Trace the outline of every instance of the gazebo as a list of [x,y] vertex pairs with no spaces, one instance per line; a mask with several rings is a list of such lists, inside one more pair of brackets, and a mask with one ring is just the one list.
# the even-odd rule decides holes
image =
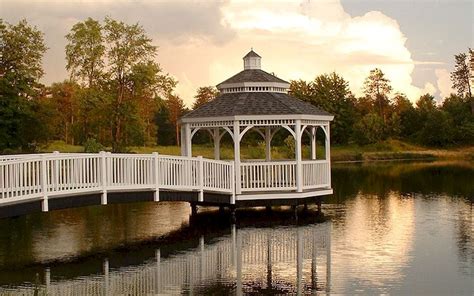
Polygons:
[[[183,156],[192,157],[192,140],[197,131],[204,129],[210,131],[214,144],[214,159],[220,159],[220,145],[223,135],[227,133],[233,138],[234,150],[235,201],[307,198],[332,194],[330,168],[330,123],[333,119],[332,115],[308,103],[293,97],[288,93],[290,83],[261,69],[261,57],[252,50],[244,56],[244,70],[217,85],[220,95],[210,102],[181,117],[181,152]],[[282,128],[287,130],[295,139],[295,159],[287,160],[272,160],[271,149],[272,137]],[[240,151],[242,138],[249,130],[254,130],[260,134],[265,141],[265,160],[242,160]],[[316,159],[316,130],[321,128],[325,137],[325,159]],[[309,136],[310,150],[310,159],[302,159],[302,139],[305,134]]]

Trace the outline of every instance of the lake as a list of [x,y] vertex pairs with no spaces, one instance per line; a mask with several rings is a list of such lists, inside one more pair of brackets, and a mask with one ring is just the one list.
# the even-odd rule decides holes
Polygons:
[[332,171],[334,195],[325,199],[323,206],[324,218],[316,214],[316,206],[311,206],[295,220],[289,208],[277,207],[270,213],[262,209],[237,210],[237,225],[230,225],[229,217],[212,208],[200,209],[198,215],[191,218],[189,205],[185,203],[136,203],[72,209],[0,220],[0,295],[43,295],[70,295],[215,294],[284,294],[288,293],[379,294],[472,295],[474,291],[474,162],[439,162],[391,162],[334,164]]

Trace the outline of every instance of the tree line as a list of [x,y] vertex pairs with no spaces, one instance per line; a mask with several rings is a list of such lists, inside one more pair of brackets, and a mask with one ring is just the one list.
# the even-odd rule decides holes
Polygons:
[[[64,81],[45,86],[39,82],[44,73],[42,66],[42,57],[47,49],[43,33],[23,20],[13,25],[0,19],[0,153],[29,152],[39,150],[40,146],[52,140],[60,140],[70,144],[101,149],[106,146],[116,152],[127,151],[128,146],[179,145],[179,132],[178,119],[188,111],[182,99],[175,92],[177,81],[163,70],[156,61],[157,48],[140,24],[129,24],[107,17],[101,21],[90,18],[75,24],[66,36],[66,67],[69,77]],[[474,65],[474,55],[471,49],[468,54],[455,55],[456,67],[452,74],[453,86],[458,92],[446,98],[439,107],[431,95],[421,96],[414,107],[403,93],[392,93],[390,82],[379,68],[371,71],[364,85],[364,96],[356,97],[350,92],[348,82],[337,73],[323,74],[308,82],[300,80],[291,82],[290,91],[292,95],[309,102],[335,115],[332,131],[332,141],[338,145],[353,142],[360,144],[372,143],[389,138],[400,138],[434,146],[457,145],[469,145],[474,143],[474,103],[471,89],[469,71]],[[218,96],[217,88],[206,86],[198,89],[192,109],[197,108]]]

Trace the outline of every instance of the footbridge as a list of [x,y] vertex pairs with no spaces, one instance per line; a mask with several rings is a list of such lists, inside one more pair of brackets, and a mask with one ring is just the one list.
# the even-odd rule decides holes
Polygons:
[[104,152],[94,154],[82,153],[56,153],[0,156],[0,216],[12,216],[34,211],[46,211],[71,207],[113,203],[128,201],[187,201],[195,204],[222,205],[232,207],[255,205],[271,205],[280,202],[300,202],[306,199],[331,194],[330,177],[330,165],[328,160],[310,160],[301,162],[301,173],[298,173],[296,161],[264,161],[243,162],[237,167],[233,161],[214,160],[201,157],[171,156],[156,153],[148,154],[115,154]]

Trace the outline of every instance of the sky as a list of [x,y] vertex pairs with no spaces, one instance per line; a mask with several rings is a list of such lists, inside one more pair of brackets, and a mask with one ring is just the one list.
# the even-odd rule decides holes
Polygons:
[[198,87],[217,84],[243,69],[242,57],[252,48],[262,57],[262,69],[286,80],[312,80],[318,75],[335,71],[349,81],[350,90],[361,96],[363,83],[370,70],[379,67],[391,81],[394,92],[403,92],[413,101],[426,92],[432,94],[440,101],[452,92],[449,74],[454,67],[454,55],[474,47],[474,0],[353,0],[239,1],[233,0],[219,1],[86,0],[0,0],[0,17],[11,24],[23,19],[43,30],[48,48],[43,60],[45,72],[42,82],[48,84],[66,79],[68,75],[65,66],[65,36],[74,24],[90,17],[101,20],[107,16],[130,23],[139,22],[158,47],[157,60],[164,70],[179,81],[176,91],[190,107]]

